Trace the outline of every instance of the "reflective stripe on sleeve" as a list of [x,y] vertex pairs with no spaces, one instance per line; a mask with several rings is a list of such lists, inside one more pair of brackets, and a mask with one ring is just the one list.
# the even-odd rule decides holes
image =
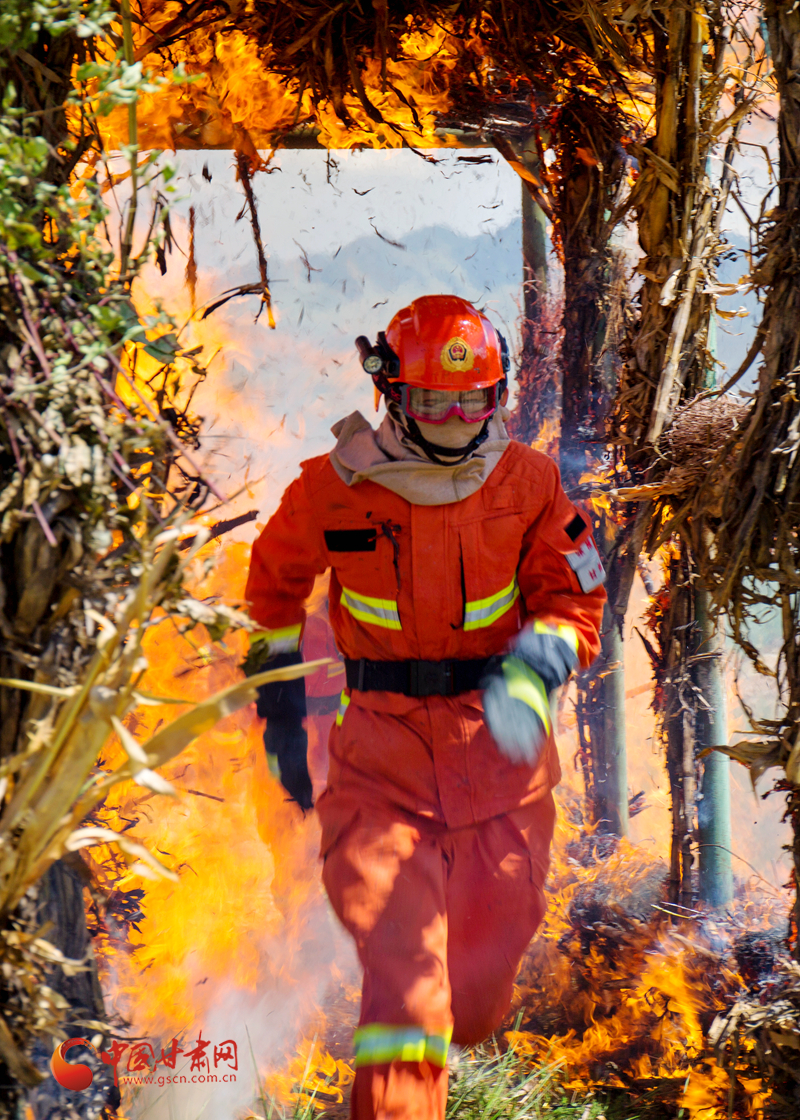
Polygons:
[[533,624],[534,633],[552,635],[560,638],[566,642],[577,656],[578,652],[578,636],[574,627],[563,624],[552,626],[536,619]]
[[250,635],[250,647],[263,644],[268,648],[269,656],[287,652],[296,652],[299,648],[302,623],[291,626],[272,630],[262,629]]
[[552,719],[548,695],[540,676],[523,661],[513,656],[503,658],[502,669],[508,696],[526,704],[538,715],[548,736],[552,728]]
[[370,597],[343,587],[341,597],[341,604],[359,621],[397,631],[402,630],[398,609],[396,601]]
[[388,1063],[395,1060],[413,1062],[427,1061],[442,1068],[446,1067],[448,1050],[453,1030],[438,1034],[427,1034],[421,1026],[402,1026],[382,1024],[369,1024],[357,1029],[354,1036],[355,1067]]
[[341,693],[339,707],[337,711],[335,722],[337,726],[341,726],[343,721],[346,710],[350,703],[350,698],[343,689]]
[[464,630],[467,631],[490,626],[512,606],[520,594],[516,575],[509,585],[493,595],[480,600],[467,602],[465,608]]

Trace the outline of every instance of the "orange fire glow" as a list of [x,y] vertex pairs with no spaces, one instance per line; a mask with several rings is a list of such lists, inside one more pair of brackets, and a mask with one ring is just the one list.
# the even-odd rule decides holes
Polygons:
[[[688,1117],[727,1120],[729,1076],[709,1054],[704,1033],[716,1013],[728,1007],[743,981],[720,949],[735,930],[770,927],[785,921],[785,903],[767,895],[735,901],[726,918],[670,919],[659,889],[666,869],[659,855],[622,841],[612,856],[595,861],[574,819],[579,796],[563,789],[548,886],[548,913],[521,969],[514,1010],[522,1019],[520,1029],[506,1032],[507,1042],[532,1063],[559,1062],[568,1088],[644,1087],[655,1080],[674,1085],[674,1100]],[[747,1096],[745,1115],[757,1115],[764,1097],[762,1082],[740,1082]]]
[[[315,1018],[326,986],[344,978],[352,960],[325,908],[316,865],[318,826],[312,814],[305,819],[268,772],[259,725],[252,707],[229,718],[194,743],[163,772],[179,792],[178,800],[157,797],[133,783],[116,788],[102,809],[103,819],[120,832],[129,829],[181,877],[179,883],[161,879],[143,882],[107,850],[95,849],[91,862],[98,884],[110,901],[109,913],[95,942],[103,984],[112,1011],[131,1023],[130,1033],[169,1048],[172,1037],[194,1040],[197,1030],[238,1039],[240,1076],[253,1084],[256,1072],[285,1074],[270,1091],[289,1091],[295,1073],[286,1065],[299,1032]],[[155,693],[191,703],[237,679],[247,641],[237,633],[222,646],[209,643],[201,627],[181,638],[169,622],[153,629],[146,642],[149,667],[145,687]],[[198,598],[220,591],[222,600],[241,601],[248,549],[244,543],[229,544],[212,576],[195,588]],[[127,722],[133,734],[140,739],[176,713],[175,706],[139,709]],[[311,1073],[325,1078],[333,1069],[338,1086],[347,1085],[347,1071],[321,1053]],[[317,950],[324,944],[337,950],[326,975],[316,972]],[[142,919],[135,917],[143,889]],[[258,1067],[251,1068],[250,1045]],[[111,752],[103,764],[115,765]]]
[[[455,139],[437,134],[434,114],[448,109],[448,74],[458,63],[459,52],[447,29],[434,22],[425,33],[410,29],[401,41],[403,59],[387,60],[385,82],[378,61],[370,60],[362,77],[369,100],[384,121],[371,120],[359,98],[346,94],[342,103],[352,123],[346,125],[328,102],[315,106],[308,91],[301,91],[270,69],[270,51],[261,51],[241,30],[217,35],[213,26],[195,32],[171,45],[169,64],[152,52],[142,58],[143,67],[153,76],[153,90],[141,95],[138,106],[140,148],[174,150],[182,147],[235,148],[255,157],[256,150],[272,148],[274,134],[310,123],[318,130],[320,145],[331,148],[374,147],[438,147],[455,145]],[[105,145],[110,152],[128,143],[127,111],[123,106],[99,121]],[[134,30],[137,51],[172,18],[165,5],[145,4],[149,34]],[[168,76],[180,65],[192,82],[174,83]]]

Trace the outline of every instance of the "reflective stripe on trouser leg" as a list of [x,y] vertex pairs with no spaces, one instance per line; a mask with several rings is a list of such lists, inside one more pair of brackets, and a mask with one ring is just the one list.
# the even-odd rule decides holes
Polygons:
[[393,1061],[416,1062],[426,1061],[442,1068],[446,1066],[448,1049],[452,1035],[452,1029],[442,1033],[427,1034],[422,1026],[400,1026],[393,1024],[371,1023],[358,1028],[354,1034],[355,1063],[356,1067],[385,1064]]

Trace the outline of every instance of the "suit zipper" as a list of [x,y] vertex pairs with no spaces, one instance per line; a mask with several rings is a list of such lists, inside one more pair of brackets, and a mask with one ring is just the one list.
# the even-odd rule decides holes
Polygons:
[[460,583],[462,598],[462,615],[461,622],[457,624],[450,623],[451,629],[456,630],[463,629],[466,617],[466,589],[464,567],[463,554],[459,548]]
[[398,595],[401,589],[401,579],[399,563],[399,543],[394,533],[399,533],[401,529],[400,525],[394,524],[389,521],[381,522],[382,533],[390,542],[393,549],[393,564],[395,572]]

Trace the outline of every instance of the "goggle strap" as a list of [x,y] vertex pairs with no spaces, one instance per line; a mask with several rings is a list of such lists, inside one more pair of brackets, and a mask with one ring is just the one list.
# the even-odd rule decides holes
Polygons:
[[[428,441],[421,433],[413,417],[406,416],[407,423],[406,428],[409,438],[418,446],[434,461],[441,465],[457,465],[465,460],[482,444],[487,440],[489,434],[488,429],[488,419],[484,421],[480,432],[464,446],[456,449],[446,447]],[[454,451],[458,455],[457,459]]]

